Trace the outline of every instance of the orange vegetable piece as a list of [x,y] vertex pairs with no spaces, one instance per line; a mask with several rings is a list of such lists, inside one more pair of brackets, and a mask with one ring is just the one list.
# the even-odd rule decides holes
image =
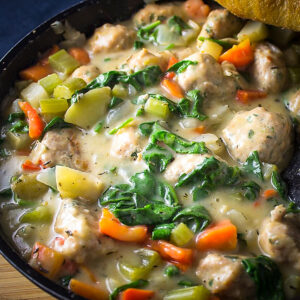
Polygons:
[[[172,67],[172,66],[178,62],[178,60],[175,56],[171,56],[171,58],[170,58],[168,63],[167,70]],[[165,78],[172,79],[174,78],[176,74],[174,73],[176,72],[168,72],[165,76]]]
[[264,98],[267,96],[267,93],[263,92],[263,91],[245,90],[237,90],[236,96],[236,100],[244,104],[247,104],[252,100]]
[[162,82],[161,83],[162,86],[168,93],[177,98],[183,98],[184,96],[183,92],[182,91],[180,86],[175,82],[174,81],[167,78],[163,78]]
[[274,197],[278,195],[277,191],[273,189],[269,189],[264,191],[262,196],[264,197],[262,198],[268,199]]
[[97,281],[97,279],[93,272],[86,266],[82,264],[79,266],[80,270],[84,271],[84,272],[89,278],[92,282],[96,283]]
[[254,57],[253,49],[252,48],[250,44],[250,40],[246,39],[239,44],[238,45],[234,45],[231,49],[228,50],[219,57],[219,62],[228,61],[230,62],[238,68],[242,68],[247,66],[253,61]]
[[69,287],[74,293],[83,297],[89,300],[108,300],[108,293],[105,291],[99,288],[89,284],[80,281],[76,279],[72,278],[69,283]]
[[68,49],[69,54],[74,58],[82,65],[88,64],[90,62],[90,58],[88,53],[85,49],[76,47],[75,47]]
[[35,82],[36,82],[42,78],[52,73],[52,69],[47,65],[43,65],[37,64],[21,71],[19,74],[22,79],[27,80],[31,80]]
[[121,295],[120,300],[146,300],[150,299],[154,296],[154,292],[150,290],[146,290],[131,288],[130,288],[121,293]]
[[201,125],[201,126],[194,128],[193,131],[199,134],[203,134],[205,131],[205,126]]
[[147,227],[142,225],[136,226],[128,226],[121,223],[107,208],[102,208],[102,215],[99,222],[99,226],[100,232],[113,238],[120,241],[129,242],[144,242],[147,237]]
[[196,239],[196,243],[197,249],[201,251],[214,250],[226,251],[235,249],[237,245],[237,228],[228,220],[223,220],[208,228],[199,234]]
[[210,11],[210,7],[204,3],[203,2],[202,0],[187,0],[184,4],[184,8],[186,11],[189,17],[195,19],[199,19],[206,18],[208,15]]
[[64,256],[58,252],[38,242],[36,242],[33,247],[30,263],[32,267],[45,276],[51,279],[55,279],[59,272],[64,262]]
[[49,65],[49,59],[48,61],[49,56],[50,56],[55,53],[59,51],[60,50],[59,46],[55,44],[55,45],[51,46],[53,47],[49,49],[43,54],[41,59],[39,60],[39,64],[40,64],[44,66]]
[[40,117],[35,109],[27,102],[21,102],[19,101],[18,103],[21,109],[25,114],[28,120],[29,126],[29,134],[30,138],[34,139],[38,139],[42,134],[44,127],[44,123]]
[[26,171],[38,171],[42,169],[45,169],[46,167],[40,159],[38,163],[39,164],[34,164],[32,161],[28,160],[26,160],[22,165],[22,169]]

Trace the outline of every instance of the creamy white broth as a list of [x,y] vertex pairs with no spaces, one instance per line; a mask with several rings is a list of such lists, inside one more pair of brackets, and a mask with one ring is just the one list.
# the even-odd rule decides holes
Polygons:
[[[65,261],[52,279],[61,284],[63,278],[70,277],[110,293],[119,287],[132,281],[120,268],[120,264],[124,263],[137,267],[143,264],[136,251],[149,245],[146,240],[141,243],[120,241],[113,237],[104,235],[98,225],[104,210],[97,199],[102,197],[111,186],[122,184],[130,184],[131,177],[148,169],[147,163],[143,158],[143,154],[150,141],[149,137],[141,135],[138,127],[143,123],[157,121],[170,132],[182,137],[188,141],[205,142],[208,149],[207,157],[213,157],[229,166],[243,168],[243,163],[239,162],[238,151],[230,151],[224,140],[224,129],[228,128],[239,111],[250,111],[258,107],[263,107],[262,118],[269,117],[277,122],[275,113],[279,113],[289,126],[290,113],[286,108],[282,99],[292,97],[296,86],[276,93],[267,92],[263,99],[251,100],[246,104],[234,99],[236,95],[224,98],[220,91],[229,89],[231,84],[223,73],[219,75],[217,71],[203,79],[213,86],[202,94],[204,98],[201,110],[208,118],[201,121],[196,118],[179,116],[170,112],[169,117],[165,119],[147,111],[137,117],[136,113],[141,106],[133,103],[140,95],[159,94],[171,100],[178,105],[180,100],[161,85],[160,79],[139,91],[123,83],[128,94],[122,97],[123,102],[101,115],[98,121],[85,127],[76,125],[76,119],[73,127],[50,130],[39,142],[33,141],[29,149],[14,149],[5,139],[3,147],[12,153],[1,161],[0,191],[12,186],[14,192],[12,197],[2,197],[0,208],[1,212],[1,225],[7,237],[27,261],[42,274],[48,276],[43,263],[35,257],[35,244],[39,243],[62,256]],[[256,182],[261,187],[254,199],[248,200],[239,184],[215,187],[201,200],[193,201],[193,189],[197,184],[174,188],[182,209],[194,205],[203,206],[211,217],[211,226],[226,219],[234,225],[238,234],[238,241],[235,247],[228,249],[208,249],[203,251],[197,250],[196,243],[201,233],[192,231],[193,237],[182,248],[193,249],[193,259],[191,264],[177,276],[169,277],[164,273],[167,266],[171,265],[173,259],[167,259],[161,254],[161,258],[143,278],[149,280],[145,289],[156,291],[152,299],[167,299],[170,292],[184,287],[177,284],[183,280],[188,280],[195,286],[202,285],[211,296],[215,295],[221,299],[245,299],[243,295],[244,284],[249,284],[249,290],[255,291],[255,284],[242,267],[236,278],[231,278],[219,291],[213,282],[209,284],[205,278],[206,274],[201,274],[201,265],[212,253],[227,261],[229,273],[233,267],[230,260],[253,258],[263,254],[275,261],[283,275],[283,281],[288,281],[292,277],[300,280],[300,275],[296,265],[291,268],[287,266],[291,261],[287,262],[269,253],[259,240],[261,235],[265,234],[263,222],[268,222],[272,210],[280,204],[287,206],[287,202],[279,196],[278,190],[270,199],[264,198],[264,191],[275,189],[270,180],[270,174],[262,181],[253,175],[245,174],[239,180]],[[53,157],[46,163],[51,167],[56,167],[56,179],[57,189],[50,188],[35,199],[28,199],[37,203],[36,207],[43,207],[52,215],[48,221],[32,222],[22,221],[23,216],[33,211],[35,206],[27,202],[22,203],[14,184],[21,174],[39,174],[49,168],[47,164],[44,170],[25,171],[22,166],[27,159],[38,165],[40,158]],[[91,59],[87,67],[97,66],[100,74],[115,70],[127,71],[129,75],[137,71],[130,68],[130,59],[135,59],[144,49],[133,50],[133,40],[129,47],[122,45],[123,38],[119,37],[117,44],[105,44],[107,48],[98,52],[94,50],[89,42],[84,46]],[[62,165],[83,172],[88,185],[98,193],[96,198],[84,193],[84,186],[77,197],[63,196],[63,182],[58,180],[57,167]],[[176,56],[187,61],[192,53],[198,53],[201,49],[195,38],[185,47],[175,47],[166,51],[164,46],[145,42],[146,54],[151,56],[151,50],[158,58],[158,64],[167,63],[166,57]],[[179,176],[173,181],[167,177],[168,168],[172,168],[184,155],[198,157],[204,154],[180,154],[171,149],[173,161],[168,163],[166,171],[154,173],[158,181],[169,183],[172,187],[179,181]],[[191,89],[185,90],[178,74],[170,80],[177,83],[185,95],[202,84],[200,72]],[[37,107],[37,111],[47,124],[55,115],[44,113]],[[133,20],[122,23],[128,32],[135,30]],[[118,127],[130,118],[134,120],[111,135],[111,130]],[[261,88],[249,82],[248,89],[257,91]],[[293,291],[287,287],[287,299],[293,299]],[[149,237],[156,224],[147,224]],[[101,130],[97,133],[95,127],[99,121],[103,122]],[[74,177],[74,191],[67,191],[72,194],[77,191],[76,181],[80,179]],[[211,270],[216,270],[213,276],[218,278],[218,268],[212,264]],[[152,65],[151,59],[142,66],[140,70]],[[128,136],[118,142],[126,132],[132,132],[133,136]],[[42,144],[44,148],[42,157],[37,150]],[[238,145],[248,151],[249,144],[246,143]],[[7,114],[17,111],[15,107],[7,109]],[[213,82],[217,76],[222,76],[222,82]],[[195,20],[201,27],[206,19]],[[65,113],[56,114],[67,121]],[[275,163],[265,160],[271,166],[276,170]],[[123,144],[123,148],[117,153],[115,148]],[[184,173],[185,163],[179,171],[180,175]],[[59,155],[68,157],[61,163]],[[188,173],[200,165],[195,163]],[[238,282],[244,275],[247,282]],[[185,72],[192,72],[192,67],[188,67]],[[262,131],[256,134],[263,134],[266,129],[262,126]],[[209,92],[217,90],[216,94],[211,96]],[[101,189],[97,187],[95,182],[101,183]],[[206,66],[205,67],[214,69],[213,64]],[[260,153],[268,152],[263,147]],[[63,209],[66,215],[61,219]],[[283,141],[277,143],[284,147]],[[263,165],[263,171],[269,166]],[[85,115],[86,121],[91,116]],[[219,139],[212,141],[212,136]],[[202,126],[204,132],[199,132]],[[293,140],[288,135],[287,140]],[[276,137],[280,138],[280,131]],[[164,145],[161,141],[157,145]]]

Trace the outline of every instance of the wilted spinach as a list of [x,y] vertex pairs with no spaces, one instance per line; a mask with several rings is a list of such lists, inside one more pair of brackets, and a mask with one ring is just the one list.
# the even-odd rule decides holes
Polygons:
[[198,63],[197,61],[183,60],[177,63],[176,63],[170,67],[167,71],[168,72],[182,73],[183,72],[187,69],[188,66],[193,65],[197,65]]
[[262,181],[264,180],[261,163],[259,159],[259,156],[257,151],[253,151],[248,157],[246,161],[243,165],[243,167],[244,171],[250,174],[252,174],[258,178]]
[[272,185],[281,197],[282,199],[286,199],[287,197],[287,190],[285,182],[283,181],[277,171],[273,171],[271,175],[271,183]]
[[58,117],[54,117],[45,127],[43,131],[42,136],[47,132],[54,129],[59,129],[72,127],[72,124],[65,122],[62,118]]

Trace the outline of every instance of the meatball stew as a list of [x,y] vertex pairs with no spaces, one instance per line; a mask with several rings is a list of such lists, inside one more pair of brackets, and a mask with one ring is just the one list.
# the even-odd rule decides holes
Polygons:
[[300,210],[288,199],[286,185],[280,176],[293,154],[299,117],[300,46],[296,41],[296,33],[287,32],[289,38],[284,42],[274,34],[275,29],[258,22],[242,20],[223,9],[213,9],[199,0],[189,0],[181,3],[148,4],[128,21],[121,24],[104,24],[88,39],[68,24],[54,23],[53,30],[65,33],[65,41],[39,56],[36,64],[20,72],[20,79],[7,97],[11,104],[7,107],[1,132],[0,222],[12,244],[34,269],[86,299],[162,299],[167,300],[300,299]]

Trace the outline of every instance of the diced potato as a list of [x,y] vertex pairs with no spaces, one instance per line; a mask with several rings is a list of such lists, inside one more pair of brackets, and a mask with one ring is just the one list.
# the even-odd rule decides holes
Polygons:
[[48,186],[49,186],[54,189],[57,190],[56,177],[56,171],[55,167],[51,168],[48,168],[44,170],[41,171],[36,177],[38,181]]
[[23,150],[28,148],[30,145],[32,141],[27,133],[19,133],[8,131],[6,135],[7,140],[13,149],[19,150]]
[[67,99],[56,99],[50,98],[52,99],[44,99],[40,100],[40,102],[41,112],[44,114],[51,114],[62,113],[66,111],[68,109],[69,105]]
[[127,97],[128,95],[128,89],[126,88],[121,84],[117,84],[113,87],[112,91],[112,95],[116,97],[123,98]]
[[218,60],[220,55],[221,55],[223,48],[218,44],[214,42],[209,40],[205,40],[202,44],[199,50],[200,50],[200,53],[207,54],[209,54],[217,60]]
[[82,79],[80,78],[76,78],[70,77],[72,78],[69,78],[60,85],[57,86],[54,90],[53,95],[55,98],[59,98],[70,99],[74,92],[83,88],[86,86],[86,82]]
[[106,111],[111,98],[111,91],[109,87],[105,87],[101,88],[97,88],[92,90],[88,92],[76,103],[72,104],[66,112],[65,117],[65,121],[76,125],[85,129],[89,129],[98,121],[102,118]]
[[42,99],[46,99],[49,97],[47,92],[46,91],[40,84],[34,82],[21,91],[21,98],[27,101],[35,108],[39,108],[40,100]]
[[146,112],[161,118],[166,119],[169,117],[170,113],[169,106],[168,108],[168,103],[155,99],[150,97],[147,101],[145,105],[144,109]]
[[238,34],[237,36],[239,41],[242,41],[248,38],[249,38],[250,42],[257,42],[265,39],[268,35],[268,30],[265,24],[262,23],[257,21],[248,21]]
[[56,86],[62,83],[62,81],[56,73],[53,73],[39,80],[38,83],[50,94],[52,94],[53,91]]
[[103,184],[100,179],[93,175],[88,173],[62,166],[56,166],[56,177],[57,187],[60,194],[62,198],[82,198],[93,202],[97,200],[101,193],[103,189]]
[[35,199],[39,197],[45,193],[48,189],[48,187],[44,184],[40,182],[36,179],[37,174],[29,173],[27,174],[23,174],[14,181],[11,185],[12,191],[16,194],[18,198],[25,200],[30,200]]

